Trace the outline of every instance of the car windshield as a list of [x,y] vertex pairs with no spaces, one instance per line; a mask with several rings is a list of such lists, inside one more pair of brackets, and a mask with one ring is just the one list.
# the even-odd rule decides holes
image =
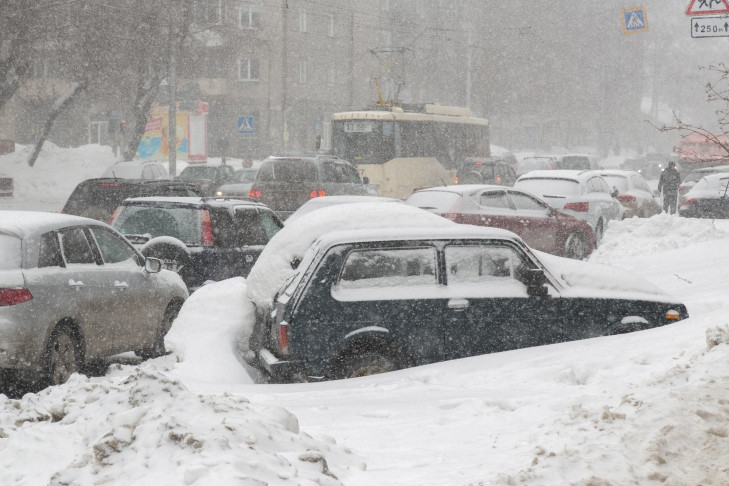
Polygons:
[[602,174],[603,179],[606,181],[611,189],[615,188],[622,193],[628,190],[628,182],[627,177],[619,175],[608,175]]
[[188,180],[201,179],[212,179],[216,178],[217,172],[217,167],[189,166],[188,166],[181,172],[179,178]]
[[20,269],[22,256],[21,251],[21,240],[14,236],[0,234],[0,255],[3,255],[0,259],[0,270]]
[[531,193],[539,196],[550,197],[548,196],[567,197],[576,196],[580,194],[580,186],[579,182],[573,180],[567,179],[539,178],[528,178],[517,181],[514,187]]
[[113,225],[122,235],[147,235],[151,238],[162,236],[170,236],[178,239],[187,245],[196,246],[201,245],[201,210],[193,208],[180,208],[172,207],[160,208],[137,205],[126,205],[114,220]]
[[459,194],[451,192],[441,191],[423,191],[414,193],[406,200],[407,204],[436,213],[443,213],[451,210],[461,198]]

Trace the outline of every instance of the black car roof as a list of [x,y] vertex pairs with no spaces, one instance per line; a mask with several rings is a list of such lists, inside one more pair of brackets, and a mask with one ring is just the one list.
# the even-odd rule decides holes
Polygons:
[[244,205],[265,208],[269,208],[264,204],[247,198],[235,197],[220,197],[212,196],[208,197],[156,196],[147,196],[126,199],[122,204],[125,205],[147,205],[144,203],[158,203],[165,206],[206,207],[228,207]]

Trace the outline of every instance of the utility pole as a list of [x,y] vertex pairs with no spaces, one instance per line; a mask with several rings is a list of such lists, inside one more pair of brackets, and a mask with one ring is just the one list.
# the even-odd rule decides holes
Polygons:
[[168,122],[169,172],[172,177],[177,177],[176,158],[176,147],[177,143],[176,124],[176,60],[177,28],[176,1],[170,1],[168,15],[169,13],[169,50],[168,73],[169,103]]

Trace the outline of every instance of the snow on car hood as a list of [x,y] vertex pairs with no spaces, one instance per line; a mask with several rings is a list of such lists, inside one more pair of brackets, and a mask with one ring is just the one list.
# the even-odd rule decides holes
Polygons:
[[559,293],[564,297],[617,298],[637,299],[666,302],[676,302],[677,300],[646,280],[627,270],[600,264],[564,258],[541,252],[534,251],[551,274],[563,288]]

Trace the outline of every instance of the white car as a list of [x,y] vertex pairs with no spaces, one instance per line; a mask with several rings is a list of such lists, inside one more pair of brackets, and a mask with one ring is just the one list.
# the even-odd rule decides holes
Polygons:
[[385,197],[373,196],[362,196],[342,195],[340,196],[328,196],[318,197],[311,199],[304,204],[285,220],[285,224],[289,224],[302,216],[311,212],[322,208],[336,205],[358,203],[387,203],[391,202],[400,203],[404,202],[398,199]]
[[597,242],[600,241],[609,221],[623,219],[625,210],[613,191],[601,176],[599,171],[549,170],[551,171],[533,171],[523,175],[515,183],[514,188],[529,192],[542,199],[552,207],[583,220],[589,224],[595,232]]
[[660,213],[662,209],[661,205],[656,201],[656,197],[659,195],[657,191],[652,191],[648,184],[642,175],[634,171],[618,170],[601,170],[600,174],[612,190],[618,189],[617,199],[623,204],[625,211],[624,217],[629,218],[636,216],[639,217],[649,217]]

